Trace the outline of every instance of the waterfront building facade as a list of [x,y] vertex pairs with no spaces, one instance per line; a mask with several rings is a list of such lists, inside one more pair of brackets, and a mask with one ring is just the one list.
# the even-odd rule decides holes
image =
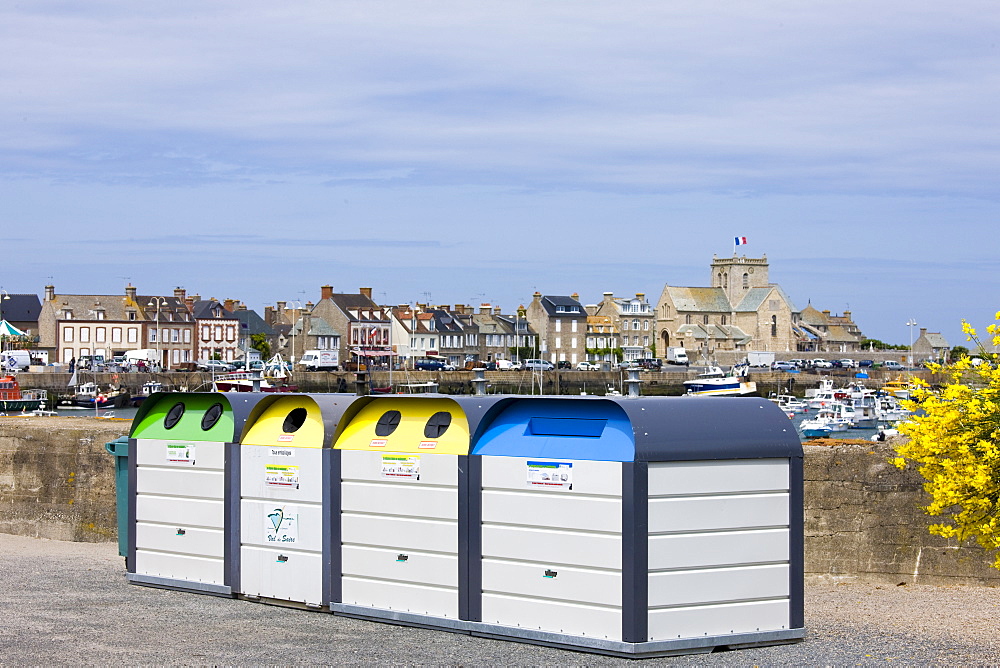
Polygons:
[[574,366],[586,356],[586,340],[587,312],[579,301],[579,295],[575,293],[571,296],[543,295],[536,291],[526,311],[527,320],[536,332],[540,343],[541,357],[553,363],[564,361]]

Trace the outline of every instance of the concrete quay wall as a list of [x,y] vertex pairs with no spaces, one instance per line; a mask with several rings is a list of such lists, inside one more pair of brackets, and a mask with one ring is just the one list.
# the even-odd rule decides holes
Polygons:
[[[810,445],[805,446],[805,569],[808,576],[890,583],[970,583],[1000,585],[1000,571],[990,568],[991,559],[980,548],[929,535],[926,529],[931,520],[919,510],[926,501],[919,476],[914,471],[900,471],[887,462],[894,454],[890,445],[859,443],[830,447]],[[104,444],[127,433],[129,424],[86,417],[32,418],[0,418],[0,533],[89,542],[111,541],[116,539],[114,457],[106,453]]]

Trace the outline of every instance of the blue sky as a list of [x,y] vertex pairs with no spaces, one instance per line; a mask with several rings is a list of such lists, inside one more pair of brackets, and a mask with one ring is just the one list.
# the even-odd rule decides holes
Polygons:
[[749,237],[742,254],[769,257],[772,275],[798,306],[851,312],[867,336],[907,344],[909,318],[961,345],[961,318],[984,325],[1000,307],[997,285],[1000,142],[1000,12],[989,2],[414,2],[40,2],[0,6],[0,214],[5,290],[40,293],[48,281],[64,292],[118,294],[129,280],[145,294],[168,293],[177,285],[206,297],[242,299],[257,310],[278,300],[316,301],[324,283],[349,293],[370,285],[378,302],[495,303],[509,311],[538,291],[597,302],[604,291],[658,297],[664,285],[708,285],[711,255],[731,255],[734,235]]

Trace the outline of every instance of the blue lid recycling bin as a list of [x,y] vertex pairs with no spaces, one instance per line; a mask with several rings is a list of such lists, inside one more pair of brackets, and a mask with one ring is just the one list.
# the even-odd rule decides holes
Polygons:
[[260,399],[261,393],[154,393],[143,402],[133,421],[130,435],[128,580],[133,583],[229,596],[233,594],[232,584],[237,556],[233,550],[235,491],[230,485],[231,463],[238,455],[236,448],[240,431],[250,410]]
[[471,510],[481,534],[469,540],[479,546],[479,558],[470,558],[470,578],[479,593],[475,618],[492,635],[632,656],[704,651],[720,646],[796,640],[803,636],[801,443],[782,412],[767,400],[683,397],[599,398],[522,397],[498,405],[474,439],[472,454],[480,459],[479,507]]
[[259,402],[245,425],[240,448],[240,573],[238,592],[246,597],[299,603],[309,607],[321,608],[329,597],[332,523],[331,495],[340,482],[331,479],[331,442],[340,418],[356,396],[343,394],[312,395],[300,394],[275,394]]

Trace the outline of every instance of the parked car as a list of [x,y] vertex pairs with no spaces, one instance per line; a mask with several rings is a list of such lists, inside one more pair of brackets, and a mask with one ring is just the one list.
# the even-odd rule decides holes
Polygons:
[[905,370],[906,367],[901,363],[894,360],[890,360],[883,363],[883,368],[896,371],[901,370]]
[[539,359],[530,359],[524,360],[523,367],[526,370],[537,370],[546,371],[555,369],[555,365],[548,361]]
[[875,361],[868,359],[858,361],[858,368],[869,368],[874,366],[874,362]]
[[637,361],[622,361],[615,367],[619,370],[637,369],[641,368]]
[[657,371],[662,369],[662,360],[655,358],[639,358],[641,359],[635,360],[641,368],[649,370]]
[[840,364],[842,368],[858,368],[857,364],[854,360],[845,358],[843,359],[837,360]]
[[600,364],[584,361],[577,364],[576,369],[582,371],[600,371]]
[[556,369],[572,369],[572,366],[570,362],[565,360],[559,360],[556,364]]
[[431,359],[417,359],[414,363],[414,369],[417,370],[438,371],[445,370],[446,365],[443,361]]
[[814,368],[827,368],[829,369],[835,367],[831,361],[817,358],[810,361],[811,366]]
[[789,361],[775,360],[771,365],[771,370],[789,371],[797,369],[796,365]]
[[802,359],[795,358],[796,359],[787,360],[796,367],[800,369],[804,369],[808,366],[806,360]]
[[234,369],[231,365],[221,360],[208,360],[197,363],[197,368],[202,371],[225,372],[230,372]]

